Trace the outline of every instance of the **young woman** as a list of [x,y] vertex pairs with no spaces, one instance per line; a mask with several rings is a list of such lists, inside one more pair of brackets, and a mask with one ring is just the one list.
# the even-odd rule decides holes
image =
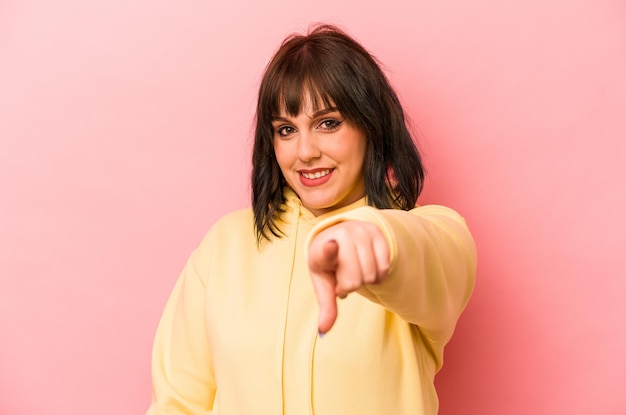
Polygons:
[[228,214],[217,222],[191,256],[176,285],[166,307],[156,335],[153,356],[153,400],[147,414],[279,414],[298,415],[437,414],[438,401],[432,380],[442,364],[443,350],[473,290],[476,260],[475,245],[462,217],[445,206],[416,206],[424,177],[421,160],[405,122],[399,100],[374,58],[357,42],[334,26],[318,26],[307,34],[288,37],[268,65],[259,90],[252,174],[252,208]]

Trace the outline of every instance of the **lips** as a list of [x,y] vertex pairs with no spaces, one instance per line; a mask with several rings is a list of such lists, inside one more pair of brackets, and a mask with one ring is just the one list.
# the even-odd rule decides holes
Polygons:
[[300,172],[301,175],[308,179],[318,179],[327,175],[333,170],[331,169],[327,169],[323,170],[314,172]]
[[323,184],[327,182],[332,176],[334,169],[316,169],[318,170],[299,171],[299,176],[301,183],[305,186],[309,187],[318,186]]

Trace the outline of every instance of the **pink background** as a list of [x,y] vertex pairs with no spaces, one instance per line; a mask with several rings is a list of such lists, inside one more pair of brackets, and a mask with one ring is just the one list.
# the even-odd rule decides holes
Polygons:
[[186,258],[212,223],[225,212],[248,205],[250,136],[257,84],[263,67],[284,36],[321,20],[342,25],[383,61],[421,135],[420,142],[430,172],[422,203],[447,204],[466,215],[481,253],[476,292],[447,351],[445,367],[438,377],[442,415],[626,414],[626,309],[624,302],[626,287],[626,4],[621,0],[489,1],[375,1],[345,0],[240,2],[143,0],[95,2],[0,1],[0,414],[140,414],[147,408],[150,392],[149,362],[152,339],[164,302]]

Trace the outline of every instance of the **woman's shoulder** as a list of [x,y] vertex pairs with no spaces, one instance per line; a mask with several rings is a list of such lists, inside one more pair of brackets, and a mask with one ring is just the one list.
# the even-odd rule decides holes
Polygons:
[[254,220],[253,213],[251,208],[245,208],[230,212],[216,220],[205,235],[200,246],[209,244],[218,246],[227,243],[227,241],[238,241],[242,242],[251,238],[255,239],[254,226]]
[[205,279],[210,274],[209,270],[217,264],[222,264],[237,260],[242,252],[253,250],[256,246],[256,240],[254,231],[252,210],[248,208],[230,212],[219,218],[209,229],[205,234],[200,243],[192,253],[190,259],[198,273]]
[[237,210],[228,213],[219,218],[215,222],[210,228],[208,232],[209,234],[226,232],[231,233],[240,230],[250,230],[254,225],[254,216],[251,208],[245,208]]
[[223,226],[223,224],[231,225],[241,223],[250,223],[254,221],[252,208],[248,207],[229,212],[218,219],[213,226]]

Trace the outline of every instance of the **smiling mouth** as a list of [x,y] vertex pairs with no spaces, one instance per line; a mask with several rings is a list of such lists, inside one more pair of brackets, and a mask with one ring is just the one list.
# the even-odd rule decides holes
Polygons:
[[330,174],[333,169],[325,169],[327,170],[323,170],[312,173],[304,172],[300,172],[301,175],[307,179],[318,179],[327,175]]

